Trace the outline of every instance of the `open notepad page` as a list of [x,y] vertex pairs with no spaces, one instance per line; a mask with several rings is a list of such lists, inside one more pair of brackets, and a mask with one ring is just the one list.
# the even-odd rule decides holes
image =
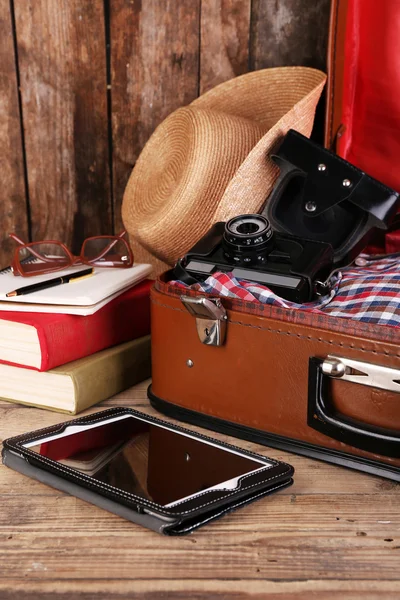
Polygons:
[[17,311],[64,313],[87,315],[91,314],[100,308],[123,291],[145,279],[151,273],[152,265],[144,264],[135,264],[129,268],[95,268],[92,276],[25,295],[6,298],[7,293],[21,287],[45,281],[81,270],[86,267],[81,265],[53,273],[26,278],[14,276],[11,270],[0,272],[0,310]]

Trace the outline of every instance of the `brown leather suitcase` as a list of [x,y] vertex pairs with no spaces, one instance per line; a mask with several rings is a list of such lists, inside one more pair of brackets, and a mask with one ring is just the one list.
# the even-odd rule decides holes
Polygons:
[[[239,437],[400,481],[400,328],[366,323],[302,311],[296,311],[232,299],[215,299],[190,291],[182,295],[182,290],[168,283],[168,273],[156,280],[152,295],[152,385],[149,389],[150,402],[159,411],[179,419]],[[390,165],[397,165],[400,154],[400,111],[396,89],[400,92],[400,63],[396,64],[396,48],[400,39],[400,6],[396,3],[379,3],[374,0],[333,1],[329,50],[329,80],[327,94],[326,145],[337,148],[339,154],[371,175],[396,189],[400,190],[400,174]],[[398,10],[397,19],[389,10]]]

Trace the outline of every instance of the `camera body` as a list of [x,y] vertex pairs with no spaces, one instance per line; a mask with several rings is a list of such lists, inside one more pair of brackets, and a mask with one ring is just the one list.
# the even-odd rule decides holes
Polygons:
[[216,272],[231,272],[236,279],[246,280],[265,285],[280,297],[298,303],[303,303],[311,301],[324,292],[323,284],[333,269],[333,249],[329,243],[307,240],[292,236],[273,232],[267,219],[259,214],[237,216],[227,222],[217,222],[176,265],[173,271],[173,277],[189,284],[203,281]]

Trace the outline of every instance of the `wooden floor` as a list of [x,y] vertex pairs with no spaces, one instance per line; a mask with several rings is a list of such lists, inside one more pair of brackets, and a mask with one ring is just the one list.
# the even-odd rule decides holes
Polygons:
[[[241,446],[292,463],[296,470],[294,486],[274,496],[263,499],[185,537],[169,538],[144,529],[87,503],[54,490],[1,466],[0,473],[0,600],[67,598],[75,599],[144,598],[149,600],[214,598],[219,599],[257,598],[334,599],[400,598],[400,486],[395,483],[242,441],[214,434]],[[66,420],[59,414],[0,401],[0,438],[4,438]],[[142,384],[91,410],[117,405],[134,407],[147,413],[155,413],[146,400],[146,384]]]

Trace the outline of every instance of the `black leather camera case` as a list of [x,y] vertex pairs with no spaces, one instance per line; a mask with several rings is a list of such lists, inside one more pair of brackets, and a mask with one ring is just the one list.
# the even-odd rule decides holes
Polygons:
[[315,143],[294,130],[290,130],[283,140],[277,152],[271,157],[280,169],[280,175],[273,191],[267,201],[263,213],[269,220],[274,230],[307,239],[330,243],[334,247],[334,263],[343,265],[351,262],[368,243],[369,238],[375,228],[386,230],[396,214],[399,200],[399,194],[368,175],[345,160]]

